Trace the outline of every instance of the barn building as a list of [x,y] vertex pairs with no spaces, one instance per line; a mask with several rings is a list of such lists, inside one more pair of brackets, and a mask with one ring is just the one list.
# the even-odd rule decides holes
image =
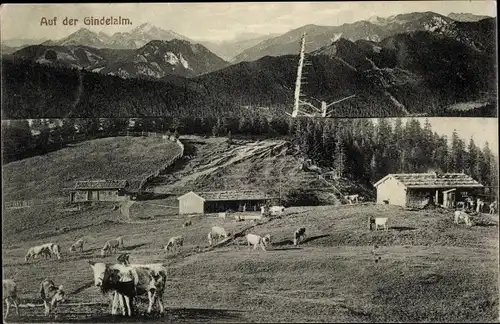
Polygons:
[[245,212],[254,211],[260,211],[260,207],[269,202],[272,198],[262,192],[253,190],[243,190],[239,191],[200,192],[195,193],[191,191],[177,198],[179,202],[179,214],[199,214],[225,212],[229,210]]
[[90,202],[99,201],[107,201],[111,202],[128,200],[129,196],[125,193],[129,183],[125,180],[90,180],[88,181],[76,181],[75,186],[70,192],[70,200],[72,203],[92,201]]
[[463,173],[447,173],[443,174],[433,173],[404,173],[400,174],[389,174],[374,184],[377,191],[377,204],[388,204],[406,207],[422,207],[428,204],[441,206],[447,208],[454,208],[459,201],[465,201],[468,197],[473,199],[481,194],[484,187],[471,177]]

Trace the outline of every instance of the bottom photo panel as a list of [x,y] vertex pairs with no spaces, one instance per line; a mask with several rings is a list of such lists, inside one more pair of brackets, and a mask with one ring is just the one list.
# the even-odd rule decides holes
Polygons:
[[15,322],[116,322],[116,316],[135,322],[208,322],[495,322],[499,320],[498,118],[359,118],[355,119],[301,118],[276,119],[257,116],[233,118],[103,118],[2,120],[2,253],[4,316]]

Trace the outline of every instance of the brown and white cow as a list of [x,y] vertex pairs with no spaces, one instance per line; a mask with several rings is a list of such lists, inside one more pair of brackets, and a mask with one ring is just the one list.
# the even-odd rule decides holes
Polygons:
[[167,252],[174,249],[176,250],[182,247],[184,242],[184,240],[183,236],[175,236],[170,238],[167,244],[164,248],[164,251]]
[[56,309],[57,305],[65,300],[65,293],[63,290],[63,286],[56,287],[53,281],[48,279],[42,281],[40,288],[40,296],[44,302],[45,311],[45,315],[48,316],[50,312]]
[[52,256],[53,255],[57,257],[59,259],[61,259],[60,252],[60,248],[58,244],[51,243],[48,243],[29,248],[27,253],[25,256],[25,260],[27,263],[30,259],[34,259],[39,256],[43,256],[47,258]]
[[143,265],[135,264],[130,265],[97,263],[90,261],[89,262],[94,274],[94,284],[101,288],[102,293],[112,292],[114,295],[112,314],[116,314],[116,302],[120,301],[122,295],[128,310],[123,310],[124,315],[132,316],[133,310],[133,297],[140,295],[148,295],[149,301],[148,313],[151,313],[154,303],[157,302],[161,313],[164,313],[163,296],[165,289],[167,274],[166,268],[160,264]]

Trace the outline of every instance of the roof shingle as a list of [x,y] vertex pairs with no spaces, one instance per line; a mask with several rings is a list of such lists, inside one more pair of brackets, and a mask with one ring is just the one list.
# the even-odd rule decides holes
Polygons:
[[471,177],[463,173],[446,173],[442,174],[432,173],[402,173],[398,174],[389,174],[374,185],[378,184],[387,177],[393,177],[408,188],[472,188],[474,187],[479,188],[484,186]]
[[126,180],[87,180],[85,181],[76,181],[74,189],[80,190],[89,189],[121,189],[126,188],[128,184]]
[[242,200],[264,200],[273,198],[260,191],[256,190],[240,190],[238,191],[228,191],[206,192],[196,192],[196,194],[200,196],[207,201],[219,201]]

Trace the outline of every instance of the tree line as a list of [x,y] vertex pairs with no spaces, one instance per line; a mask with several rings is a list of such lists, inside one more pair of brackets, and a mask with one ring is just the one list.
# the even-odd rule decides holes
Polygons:
[[326,119],[265,117],[257,114],[249,114],[241,117],[198,117],[190,116],[179,118],[170,117],[156,118],[99,118],[33,119],[31,124],[26,120],[3,121],[2,131],[4,163],[59,149],[70,143],[94,138],[121,135],[127,132],[159,132],[174,136],[191,134],[205,136],[254,136],[270,138],[285,138],[295,144],[296,153],[305,159],[310,159],[312,163],[323,168],[334,170],[340,176],[368,183],[372,183],[390,173],[418,173],[433,170],[443,172],[464,172],[488,187],[498,187],[498,161],[491,151],[488,143],[484,143],[482,148],[471,138],[466,142],[455,130],[450,139],[433,131],[430,123],[427,119],[423,125],[416,119],[410,119],[404,124],[402,119],[398,118],[392,125],[388,119]]

